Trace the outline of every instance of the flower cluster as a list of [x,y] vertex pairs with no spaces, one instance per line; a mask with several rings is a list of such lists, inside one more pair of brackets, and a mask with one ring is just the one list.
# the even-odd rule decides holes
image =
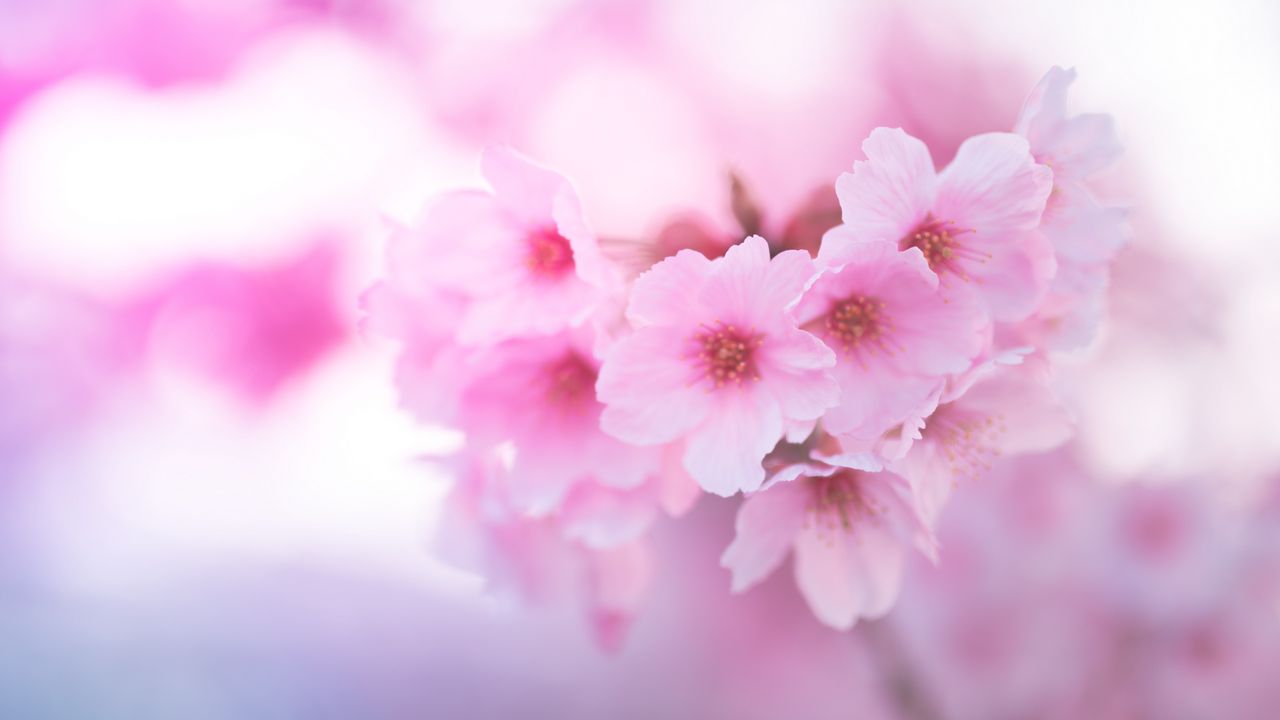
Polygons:
[[451,192],[435,199],[412,225],[396,229],[389,246],[389,275],[364,298],[370,327],[403,343],[397,377],[403,404],[422,421],[458,428],[466,437],[460,455],[448,461],[458,479],[444,525],[450,546],[464,545],[484,574],[532,595],[565,585],[585,587],[602,638],[613,643],[641,597],[653,568],[646,533],[659,514],[682,515],[702,493],[745,496],[723,562],[737,591],[763,580],[793,552],[796,583],[819,619],[838,629],[887,612],[897,598],[906,554],[913,548],[935,559],[934,525],[954,486],[981,473],[1000,455],[1047,450],[1070,435],[1070,418],[1054,394],[1053,354],[1086,345],[1096,329],[1110,261],[1125,236],[1123,213],[1094,199],[1090,177],[1114,161],[1119,147],[1107,116],[1066,114],[1065,95],[1074,73],[1055,68],[1033,90],[1013,131],[970,137],[940,172],[924,143],[899,129],[876,128],[862,145],[866,157],[834,182],[841,222],[825,231],[816,255],[753,235],[711,257],[662,237],[660,260],[635,276],[591,230],[577,196],[567,179],[501,146],[484,152],[481,169],[492,190]]

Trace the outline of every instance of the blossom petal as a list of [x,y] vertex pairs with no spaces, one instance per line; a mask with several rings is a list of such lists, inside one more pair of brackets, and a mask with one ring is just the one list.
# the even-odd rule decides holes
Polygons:
[[[957,285],[965,283],[984,298],[992,316],[999,321],[1008,322],[1023,319],[1035,311],[1050,287],[1057,265],[1052,246],[1040,232],[1032,232],[1024,235],[1018,246],[997,250],[986,262],[966,264],[969,280],[951,280]],[[960,303],[959,293],[953,293],[950,299]]]
[[844,224],[865,239],[881,239],[897,241],[926,215],[934,202],[937,180],[932,159],[924,143],[899,129],[876,128],[861,145],[867,160],[856,162],[852,173],[844,173],[836,180],[836,192],[840,202]]
[[899,540],[890,534],[872,529],[854,532],[825,528],[816,524],[801,531],[795,543],[795,575],[797,584],[810,607],[819,620],[835,629],[848,630],[860,618],[875,618],[883,615],[891,608],[899,593],[903,573],[905,549]]
[[601,427],[608,433],[626,442],[647,445],[671,442],[703,421],[711,407],[710,394],[698,384],[686,359],[680,356],[680,349],[686,340],[678,331],[661,327],[645,327],[616,342],[610,349],[600,371],[596,387],[597,397],[606,406],[601,417]]
[[777,443],[783,432],[782,413],[775,400],[765,393],[739,392],[737,388],[726,388],[732,395],[722,400],[702,425],[689,436],[683,466],[705,491],[727,497],[739,491],[751,492],[759,488],[765,479],[765,473],[761,463],[764,457]]
[[1026,139],[1010,133],[988,133],[970,138],[961,145],[954,160],[939,176],[937,198],[933,208],[935,216],[977,234],[962,236],[965,243],[985,244],[999,241],[1002,234],[1033,229],[1037,226],[1053,184],[1053,171],[1034,162]]
[[771,259],[767,242],[759,236],[751,236],[728,250],[723,258],[716,263],[700,293],[701,304],[710,309],[718,321],[766,330],[778,327],[785,318],[784,312],[798,300],[806,285],[816,272],[812,259],[807,252],[799,250],[784,251]]
[[490,146],[483,151],[481,157],[481,173],[493,188],[499,203],[515,217],[528,226],[550,226],[553,222],[553,208],[558,194],[567,189],[572,192],[567,180],[561,175],[536,163],[510,147],[502,146]]
[[687,322],[698,306],[698,296],[710,273],[712,262],[701,254],[691,250],[682,250],[658,263],[637,278],[632,287],[630,301],[627,310],[627,318],[637,326],[652,324],[677,324]]
[[739,508],[735,523],[735,537],[720,559],[721,566],[729,569],[732,575],[732,592],[740,592],[764,579],[783,561],[805,523],[811,491],[804,482],[783,482],[748,497]]
[[1122,147],[1117,136],[1111,116],[1099,114],[1085,114],[1068,117],[1066,110],[1066,96],[1070,85],[1076,77],[1074,69],[1067,70],[1056,66],[1049,70],[1030,93],[1015,125],[1015,132],[1027,138],[1037,161],[1051,166],[1057,177],[1069,180],[1082,180],[1114,163],[1122,152]]

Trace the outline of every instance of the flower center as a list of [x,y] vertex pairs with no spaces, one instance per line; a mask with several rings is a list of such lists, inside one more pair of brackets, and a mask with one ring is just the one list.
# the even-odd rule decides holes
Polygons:
[[559,278],[572,269],[574,265],[572,249],[568,241],[555,230],[548,228],[531,233],[527,238],[528,248],[525,260],[526,265],[535,276],[550,279]]
[[919,247],[930,268],[936,273],[950,272],[965,280],[970,279],[960,263],[964,261],[984,262],[990,259],[990,254],[965,246],[960,240],[960,236],[974,232],[972,229],[958,228],[953,221],[939,220],[928,214],[925,219],[898,242],[901,250]]
[[872,350],[893,351],[889,341],[892,325],[884,312],[885,304],[881,301],[856,294],[834,305],[825,318],[825,334],[842,350],[849,354],[855,354],[861,350]]
[[594,388],[598,372],[596,366],[575,351],[546,366],[545,377],[547,382],[546,397],[551,404],[562,407],[576,407],[587,401],[595,401]]
[[952,405],[942,405],[926,421],[926,425],[922,432],[922,441],[935,443],[954,478],[976,480],[986,471],[991,469],[992,463],[1000,454],[1000,440],[1007,429],[1002,415],[987,415],[961,410]]
[[714,387],[719,388],[731,383],[740,385],[745,381],[758,380],[760,376],[756,367],[754,353],[763,344],[764,336],[758,333],[740,331],[732,325],[719,323],[715,326],[704,326],[694,338],[695,343],[694,362]]
[[809,509],[813,520],[820,529],[849,532],[859,519],[872,519],[886,510],[883,506],[863,491],[861,472],[850,469],[842,469],[828,477],[810,478],[812,493]]

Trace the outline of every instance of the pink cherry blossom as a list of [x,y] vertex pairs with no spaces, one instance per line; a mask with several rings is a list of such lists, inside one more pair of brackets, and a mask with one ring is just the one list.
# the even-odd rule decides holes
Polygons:
[[845,232],[859,238],[890,240],[904,250],[917,247],[952,295],[974,290],[985,299],[996,320],[1014,320],[1031,314],[1047,289],[1055,268],[1052,251],[1046,240],[1035,232],[1052,186],[1052,172],[1034,162],[1025,139],[1009,133],[990,133],[969,138],[961,145],[954,160],[940,173],[936,172],[929,152],[923,143],[899,129],[876,128],[862,145],[868,160],[857,162],[853,173],[843,173],[836,182]]
[[935,520],[958,482],[979,478],[1000,456],[1046,451],[1066,441],[1072,433],[1072,419],[1049,385],[1048,371],[1040,360],[1028,360],[1012,366],[1007,358],[998,358],[952,380],[948,387],[923,414],[923,429],[901,457],[888,462],[889,468],[909,478],[921,500],[922,508],[931,521]]
[[616,283],[614,270],[607,264],[583,216],[578,197],[565,178],[535,164],[508,148],[494,147],[483,152],[482,171],[494,191],[457,191],[437,198],[408,232],[413,255],[422,261],[416,264],[420,283],[465,298],[457,328],[457,341],[465,345],[486,344],[521,335],[549,334],[584,322]]
[[585,329],[570,333],[509,340],[471,355],[462,381],[466,387],[459,393],[457,424],[475,444],[494,445],[510,441],[516,452],[510,482],[513,503],[533,513],[544,514],[559,504],[574,484],[588,479],[621,490],[637,488],[658,472],[662,461],[660,449],[627,444],[601,431],[600,418],[603,408],[594,391],[601,364],[593,352],[594,334]]
[[[584,541],[598,538],[579,538],[573,529],[584,517],[529,517],[512,504],[508,486],[513,476],[500,453],[466,450],[450,462],[456,480],[443,509],[436,535],[437,554],[448,563],[479,573],[494,591],[514,593],[529,602],[549,601],[567,593],[584,593],[589,624],[601,649],[615,652],[621,644],[633,615],[646,595],[654,568],[650,548],[642,536],[614,537],[601,544]],[[617,520],[619,515],[606,513],[604,517]],[[578,510],[575,515],[589,515]]]
[[722,495],[757,489],[765,479],[761,461],[783,435],[786,421],[813,421],[834,403],[837,387],[826,371],[835,363],[834,354],[816,337],[798,328],[789,311],[815,272],[811,258],[802,251],[786,251],[771,259],[765,239],[753,235],[714,261],[687,249],[653,267],[636,281],[626,315],[637,330],[616,343],[607,354],[596,388],[605,409],[600,420],[605,431],[629,443],[646,446],[686,439],[683,465],[703,489]]
[[312,241],[303,253],[263,267],[249,268],[213,263],[198,263],[178,273],[138,300],[131,310],[148,328],[151,356],[210,377],[251,401],[265,403],[290,382],[301,376],[344,340],[347,330],[338,305],[336,288],[341,259],[332,238],[322,236]]
[[1086,182],[1115,162],[1122,150],[1109,115],[1097,114],[1067,115],[1066,94],[1076,72],[1055,67],[1048,72],[1027,98],[1014,130],[1027,139],[1033,158],[1054,170],[1054,185],[1041,224],[1041,231],[1053,246],[1058,268],[1045,303],[1023,329],[1031,340],[1065,351],[1085,345],[1092,339],[1101,316],[1110,262],[1127,238],[1124,209],[1104,206],[1095,199]]
[[1085,114],[1068,116],[1066,108],[1066,94],[1076,75],[1074,69],[1068,70],[1055,66],[1049,70],[1027,97],[1015,127],[1015,132],[1026,138],[1036,162],[1052,167],[1055,185],[1079,182],[1115,163],[1122,151],[1111,117],[1105,114]]
[[840,403],[823,415],[823,427],[830,433],[865,439],[877,437],[893,426],[899,425],[940,385],[947,374],[965,371],[988,339],[988,326],[982,306],[968,293],[945,299],[919,247],[900,252],[894,243],[884,240],[858,241],[845,226],[827,233],[817,262],[821,271],[795,311],[803,327],[822,338],[838,357],[833,373],[840,386]]
[[816,616],[827,625],[846,630],[860,618],[876,618],[886,613],[895,602],[901,583],[906,551],[912,545],[930,557],[936,557],[935,539],[918,508],[908,481],[890,472],[866,472],[810,460],[781,467],[762,491],[749,496],[738,511],[735,538],[721,558],[721,564],[731,571],[734,592],[742,591],[765,578],[793,551],[796,583]]

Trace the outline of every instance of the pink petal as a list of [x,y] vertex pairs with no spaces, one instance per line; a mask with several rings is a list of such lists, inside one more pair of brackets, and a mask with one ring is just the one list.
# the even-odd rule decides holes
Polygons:
[[803,482],[783,482],[747,498],[739,508],[735,523],[735,537],[720,559],[720,564],[732,573],[732,592],[741,592],[765,578],[782,562],[805,523],[812,493]]
[[718,321],[763,330],[781,326],[784,311],[798,300],[806,285],[816,272],[812,259],[807,252],[796,250],[785,251],[771,259],[767,242],[759,236],[751,236],[728,250],[723,258],[714,263],[710,274],[700,292],[701,304],[709,309]]
[[711,271],[711,261],[693,250],[683,250],[663,260],[638,277],[632,286],[631,297],[627,310],[627,317],[638,326],[653,324],[673,325],[687,323],[698,306],[698,296]]
[[508,147],[496,146],[485,149],[481,158],[482,173],[493,187],[499,205],[526,230],[553,226],[569,243],[573,253],[575,272],[581,280],[598,288],[609,289],[618,282],[617,273],[601,252],[594,234],[587,225],[577,193],[565,177],[537,164]]
[[711,408],[711,395],[700,385],[687,359],[681,356],[681,349],[688,341],[680,331],[659,327],[645,327],[620,340],[611,347],[601,368],[596,387],[598,399],[606,405],[601,418],[601,427],[608,433],[626,442],[647,445],[671,442],[702,422]]
[[900,375],[882,362],[869,362],[864,366],[855,361],[841,362],[832,372],[840,387],[839,402],[823,417],[823,426],[834,435],[852,437],[865,440],[874,439],[911,416],[942,383],[942,379],[920,376]]
[[1084,187],[1060,184],[1055,186],[1042,220],[1042,229],[1050,239],[1060,259],[1065,258],[1081,263],[1102,263],[1110,261],[1117,250],[1128,241],[1128,230],[1125,223],[1127,212],[1122,208],[1101,206]]
[[583,482],[574,486],[559,509],[558,516],[566,538],[579,541],[589,547],[597,549],[611,548],[637,539],[650,527],[657,511],[653,487],[643,487],[630,490],[616,490],[591,482]]
[[492,344],[509,338],[527,335],[548,335],[580,325],[590,317],[600,296],[598,291],[576,277],[571,276],[552,283],[531,282],[525,278],[515,281],[492,294],[477,298],[465,312],[458,328],[458,342],[465,345]]
[[492,187],[499,203],[525,226],[547,226],[553,221],[552,212],[557,196],[564,191],[572,192],[567,180],[559,174],[535,163],[523,155],[506,146],[490,146],[483,151],[481,157],[481,173]]
[[856,162],[853,173],[844,173],[836,181],[836,191],[840,202],[844,224],[865,239],[898,240],[922,219],[934,203],[937,179],[932,159],[924,143],[899,129],[876,128],[861,146],[868,160]]
[[762,377],[762,385],[771,392],[781,408],[785,418],[794,421],[814,421],[837,402],[838,386],[828,373],[822,371],[835,365],[836,356],[821,340],[809,333],[795,329],[787,329],[770,334],[761,348],[760,370]]
[[1059,66],[1052,66],[1031,91],[1025,101],[1015,125],[1015,132],[1031,140],[1044,132],[1044,128],[1051,128],[1064,120],[1066,116],[1065,100],[1067,90],[1076,77],[1075,69],[1064,69]]
[[759,488],[765,479],[765,473],[761,463],[764,457],[777,443],[783,432],[782,413],[773,398],[762,392],[736,392],[719,400],[714,412],[688,438],[683,465],[703,489],[716,495],[729,496],[739,491],[751,492]]
[[870,529],[853,533],[841,530],[834,530],[815,524],[799,533],[795,546],[795,577],[802,594],[819,620],[835,629],[846,630],[852,627],[858,618],[875,618],[883,615],[891,608],[900,590],[906,548],[890,534]]
[[701,490],[683,466],[684,443],[672,443],[662,448],[662,465],[658,481],[659,502],[663,510],[672,517],[680,517],[687,513],[693,506],[701,495]]
[[592,622],[598,645],[607,652],[616,652],[620,649],[631,621],[648,591],[654,573],[652,552],[647,543],[636,541],[618,547],[605,550],[595,550],[588,553],[587,563]]
[[1052,390],[1045,369],[1038,363],[1027,363],[1020,366],[1006,368],[984,381],[976,384],[958,401],[966,410],[999,416],[1007,429],[999,441],[1002,453],[1015,454],[1047,451],[1067,441],[1073,433],[1073,419]]
[[1053,184],[1053,172],[1033,161],[1026,139],[1010,133],[989,133],[970,138],[961,145],[955,158],[939,177],[934,215],[941,220],[954,222],[960,228],[975,231],[961,236],[963,243],[983,246],[991,242],[1000,242],[1000,235],[1033,229],[1037,226]]
[[478,191],[459,191],[442,195],[426,206],[413,228],[397,232],[389,242],[389,265],[393,280],[399,288],[426,285],[449,289],[471,295],[493,292],[522,282],[524,275],[522,242],[524,231],[500,206],[492,195]]
[[1067,117],[1066,96],[1070,85],[1076,77],[1074,69],[1066,70],[1056,66],[1051,68],[1030,93],[1015,125],[1015,132],[1027,138],[1037,161],[1050,165],[1059,178],[1065,180],[1082,180],[1112,164],[1123,152],[1110,116],[1089,114]]
[[1022,319],[1034,312],[1048,291],[1057,267],[1052,246],[1040,232],[1024,234],[1018,246],[998,249],[987,262],[966,265],[970,277],[968,281],[953,279],[951,284],[958,289],[971,288],[984,298],[993,317],[998,321],[1009,322]]

